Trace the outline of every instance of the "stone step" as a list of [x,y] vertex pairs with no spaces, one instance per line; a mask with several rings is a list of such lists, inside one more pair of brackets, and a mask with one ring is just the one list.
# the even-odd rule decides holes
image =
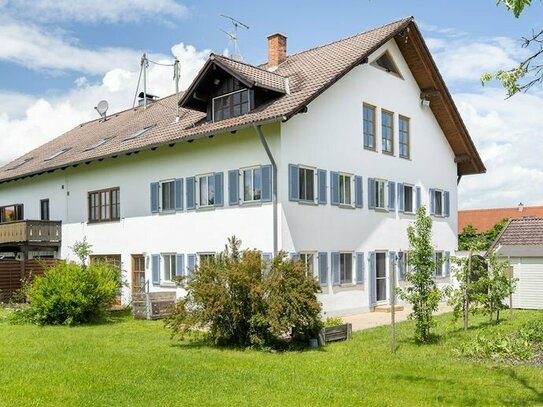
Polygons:
[[[392,305],[380,305],[375,307],[374,308],[374,312],[379,312],[388,313],[392,312]],[[404,306],[402,305],[395,305],[394,307],[395,311],[402,311],[404,310]]]

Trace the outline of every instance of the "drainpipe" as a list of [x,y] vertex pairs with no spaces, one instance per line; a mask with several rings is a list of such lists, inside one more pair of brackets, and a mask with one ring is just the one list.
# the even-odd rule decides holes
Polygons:
[[272,166],[272,194],[273,216],[273,250],[274,256],[277,255],[278,249],[278,216],[277,193],[277,166],[267,142],[261,128],[261,125],[254,126],[256,132],[259,137],[262,144],[267,154]]

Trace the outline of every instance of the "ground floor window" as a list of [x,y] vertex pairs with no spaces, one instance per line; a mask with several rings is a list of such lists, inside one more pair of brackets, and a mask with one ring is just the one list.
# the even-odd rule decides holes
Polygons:
[[353,282],[352,272],[353,266],[353,257],[352,253],[340,253],[340,284],[349,283]]
[[309,276],[314,276],[314,266],[315,254],[313,253],[300,253],[300,259],[304,264],[306,267],[308,277]]
[[199,256],[199,264],[201,265],[211,261],[216,257],[215,253],[201,253],[197,256]]
[[443,253],[441,252],[436,252],[435,255],[436,268],[435,272],[435,276],[438,277],[443,277]]
[[174,254],[164,254],[162,255],[163,261],[163,277],[165,281],[173,281],[176,274],[176,255]]

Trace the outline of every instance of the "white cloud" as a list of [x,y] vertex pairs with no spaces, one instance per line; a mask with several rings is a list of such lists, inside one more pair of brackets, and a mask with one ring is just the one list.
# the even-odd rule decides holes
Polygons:
[[9,12],[24,18],[42,22],[49,22],[70,21],[88,23],[110,23],[137,22],[149,18],[162,18],[183,17],[188,14],[187,7],[173,0],[55,0],[5,0],[0,3],[0,8],[4,8]]
[[[87,78],[81,77],[76,80],[72,89],[61,97],[41,98],[37,100],[32,96],[13,93],[0,94],[0,96],[8,96],[10,100],[11,109],[2,109],[0,116],[0,133],[2,137],[2,146],[10,146],[0,150],[0,164],[4,164],[34,148],[56,137],[80,123],[96,118],[97,114],[93,108],[100,99],[109,100],[109,113],[132,107],[139,71],[139,66],[134,70],[124,64],[105,73],[100,83],[90,83]],[[172,57],[162,62],[172,62],[173,56],[177,57],[181,64],[181,89],[186,88],[208,57],[210,50],[197,51],[194,47],[181,43],[172,47]],[[166,96],[174,93],[173,68],[151,65],[148,74],[148,92],[160,96]]]

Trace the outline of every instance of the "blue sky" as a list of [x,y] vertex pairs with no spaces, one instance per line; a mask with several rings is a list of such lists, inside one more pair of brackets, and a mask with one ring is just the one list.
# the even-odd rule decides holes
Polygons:
[[[516,205],[520,200],[526,204],[543,204],[543,192],[533,194],[533,183],[543,186],[543,164],[532,148],[528,150],[521,145],[543,146],[539,139],[537,118],[543,108],[543,92],[541,88],[506,101],[502,90],[493,84],[481,87],[479,79],[481,73],[511,66],[527,54],[520,46],[519,38],[530,34],[532,27],[543,27],[543,2],[536,2],[517,20],[503,6],[497,7],[494,0],[460,1],[399,0],[319,1],[283,1],[265,2],[233,1],[133,0],[0,0],[0,136],[15,147],[0,153],[0,163],[16,157],[26,150],[52,138],[82,121],[94,118],[92,107],[100,99],[108,99],[114,111],[131,106],[141,53],[146,52],[155,60],[169,61],[176,55],[181,61],[184,86],[193,77],[211,50],[221,53],[229,42],[219,28],[230,30],[229,22],[218,15],[222,13],[236,17],[250,26],[249,31],[239,30],[239,42],[243,58],[250,63],[260,63],[266,60],[266,35],[278,31],[288,35],[288,52],[292,53],[338,39],[410,15],[414,15],[489,170],[488,175],[465,178],[460,187],[460,207],[503,206]],[[150,75],[151,89],[163,96],[172,92],[171,71],[154,67]]]

